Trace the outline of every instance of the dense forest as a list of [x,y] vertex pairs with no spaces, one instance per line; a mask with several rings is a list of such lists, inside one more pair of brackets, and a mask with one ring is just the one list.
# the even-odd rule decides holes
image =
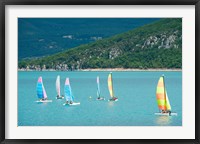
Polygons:
[[182,18],[166,18],[140,27],[129,31],[124,33],[118,34],[109,38],[101,39],[91,43],[82,45],[50,56],[46,56],[41,58],[27,59],[20,61],[18,65],[19,69],[27,69],[38,70],[45,69],[68,70],[77,70],[91,68],[137,68],[141,69],[154,68],[182,68]]

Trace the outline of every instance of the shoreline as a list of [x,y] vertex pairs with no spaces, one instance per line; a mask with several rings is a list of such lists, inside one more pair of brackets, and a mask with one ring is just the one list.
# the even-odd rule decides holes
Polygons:
[[[73,72],[93,72],[100,71],[104,72],[105,70],[105,72],[110,71],[126,71],[135,72],[139,71],[137,72],[141,72],[145,71],[143,72],[152,71],[154,72],[159,71],[157,72],[162,71],[173,71],[177,72],[175,71],[179,72],[183,70],[181,69],[169,69],[165,68],[161,69],[162,68],[148,69],[138,69],[126,68],[128,69],[120,68],[108,68],[102,69],[96,68],[98,69],[87,69],[73,70]],[[18,69],[18,71],[53,71],[53,72],[57,71],[70,72],[66,70],[57,70],[51,69],[47,70],[49,69],[41,70],[24,70]]]
[[107,68],[105,69],[90,69],[80,70],[83,71],[182,71],[182,69],[161,69],[157,68],[153,69],[129,69],[119,68],[115,68],[111,69],[113,68],[109,69]]

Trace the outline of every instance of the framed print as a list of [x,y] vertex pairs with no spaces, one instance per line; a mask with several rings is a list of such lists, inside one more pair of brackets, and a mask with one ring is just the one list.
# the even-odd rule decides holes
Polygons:
[[199,49],[199,13],[200,5],[198,0],[162,1],[140,1],[136,0],[130,1],[92,1],[88,0],[62,1],[55,2],[51,0],[37,2],[31,1],[1,1],[1,67],[2,71],[1,78],[2,85],[1,106],[1,143],[8,143],[36,142],[45,143],[80,143],[84,142],[101,143],[184,143],[199,143],[199,99],[198,95]]

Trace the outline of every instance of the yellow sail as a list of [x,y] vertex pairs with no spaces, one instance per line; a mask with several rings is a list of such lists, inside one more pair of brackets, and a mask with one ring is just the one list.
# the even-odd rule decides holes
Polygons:
[[164,80],[164,76],[161,76],[158,82],[156,93],[156,95],[158,106],[160,110],[171,110],[171,108],[170,103],[168,98],[167,93],[165,86]]
[[114,96],[113,88],[112,79],[112,73],[110,73],[108,77],[108,87],[111,98],[115,97]]
[[167,90],[166,92],[166,109],[171,111],[171,107],[167,94]]

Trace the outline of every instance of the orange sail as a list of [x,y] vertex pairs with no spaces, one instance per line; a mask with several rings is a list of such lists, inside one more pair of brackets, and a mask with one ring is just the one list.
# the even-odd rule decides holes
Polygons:
[[170,103],[168,98],[167,93],[165,86],[164,80],[164,76],[161,76],[158,82],[156,93],[157,102],[158,104],[158,108],[161,110],[171,110],[171,108]]

